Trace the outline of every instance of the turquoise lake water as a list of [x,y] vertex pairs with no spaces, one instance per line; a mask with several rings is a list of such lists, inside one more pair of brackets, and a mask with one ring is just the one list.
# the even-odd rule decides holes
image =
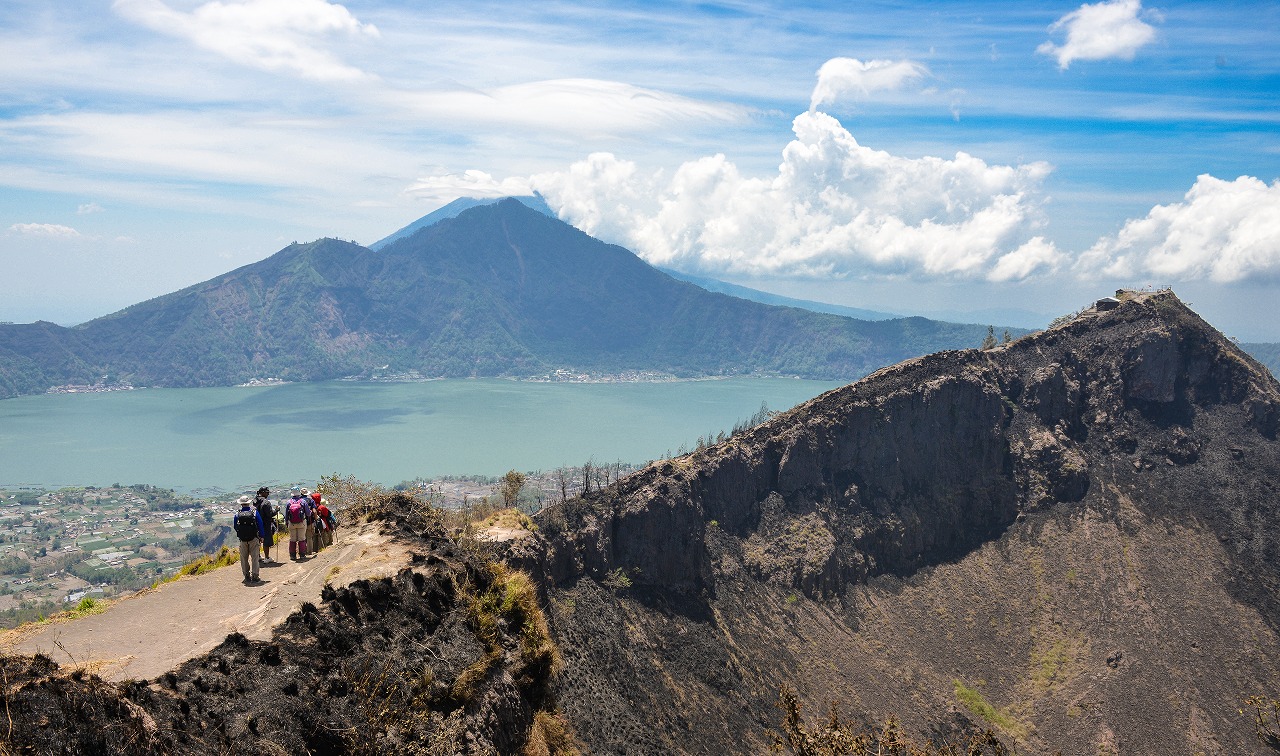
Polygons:
[[335,472],[385,484],[449,474],[499,475],[511,469],[530,471],[594,461],[646,462],[695,443],[699,436],[726,430],[755,413],[764,401],[773,410],[788,409],[840,384],[786,379],[744,378],[726,380],[652,383],[553,384],[489,380],[453,380],[412,383],[331,382],[260,387],[142,390],[95,394],[49,395],[0,400],[0,488],[34,484],[47,487],[148,483],[185,491],[212,488],[230,490],[296,481],[310,481]]

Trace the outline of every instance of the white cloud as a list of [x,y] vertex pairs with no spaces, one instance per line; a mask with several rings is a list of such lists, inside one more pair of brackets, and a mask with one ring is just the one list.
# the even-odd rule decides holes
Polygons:
[[1160,278],[1160,282],[1208,279],[1217,282],[1233,282],[1253,277],[1262,278],[1280,276],[1280,179],[1270,184],[1248,175],[1229,181],[1202,174],[1184,197],[1184,202],[1156,206],[1143,218],[1128,220],[1117,235],[1104,237],[1082,255],[1077,267],[1085,274],[1098,273],[1123,277],[1148,275]]
[[849,97],[864,99],[875,92],[900,89],[907,82],[929,75],[929,70],[924,65],[908,60],[893,61],[889,60],[873,60],[864,62],[851,58],[832,58],[822,65],[818,72],[818,81],[811,95],[810,109],[815,110],[824,105],[834,104],[840,100]]
[[1142,9],[1140,0],[1114,0],[1092,4],[1084,4],[1078,9],[1064,16],[1048,28],[1052,32],[1065,28],[1067,37],[1063,46],[1046,41],[1037,48],[1038,53],[1056,57],[1059,67],[1065,71],[1073,60],[1133,59],[1137,50],[1155,39],[1155,29],[1137,17]]
[[672,173],[642,173],[636,165],[607,153],[594,154],[563,172],[536,175],[530,179],[560,216],[590,234],[629,247],[654,264],[715,274],[833,277],[889,274],[1006,280],[1022,278],[1057,266],[1060,256],[1052,244],[1030,234],[1041,222],[1037,190],[1050,169],[1044,162],[1015,167],[991,165],[962,152],[950,160],[932,157],[909,159],[864,147],[833,117],[810,111],[793,120],[795,139],[785,147],[778,174],[770,179],[745,177],[722,154],[685,163]]
[[376,38],[380,35],[375,25],[362,23],[343,6],[319,0],[244,0],[240,2],[206,2],[188,13],[172,9],[161,0],[115,0],[113,7],[124,17],[158,32],[183,39],[239,64],[273,72],[287,72],[318,81],[349,81],[367,78],[364,72],[341,61],[337,56],[322,48],[321,38],[330,35]]
[[531,127],[543,130],[592,136],[651,132],[689,121],[729,123],[746,121],[751,112],[745,107],[702,101],[613,81],[589,79],[563,79],[531,82],[494,88],[482,91],[461,88],[444,91],[422,92],[388,92],[389,105],[408,108],[420,117],[439,119],[491,128],[495,125]]
[[461,197],[482,198],[529,195],[532,191],[527,179],[517,177],[499,180],[487,173],[477,170],[468,170],[461,174],[440,174],[419,178],[406,192],[422,199],[443,204]]
[[17,234],[42,237],[63,238],[72,238],[82,236],[76,229],[64,225],[37,223],[20,223],[9,226],[9,231]]
[[[0,125],[0,138],[40,145],[43,152],[106,171],[127,172],[138,181],[171,180],[186,185],[198,181],[256,185],[262,187],[308,187],[317,192],[333,184],[335,176],[358,177],[377,171],[408,178],[413,175],[404,165],[406,153],[384,148],[377,140],[353,140],[343,120],[282,120],[267,114],[209,109],[202,112],[106,113],[80,111],[20,118]],[[5,174],[0,183],[8,183],[12,177]],[[95,194],[105,189],[94,187]]]
[[104,208],[95,202],[90,202],[78,206],[76,213],[79,215],[83,215],[104,212]]

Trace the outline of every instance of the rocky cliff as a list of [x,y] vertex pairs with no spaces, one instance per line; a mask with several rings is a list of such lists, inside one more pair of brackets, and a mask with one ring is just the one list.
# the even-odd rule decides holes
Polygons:
[[440,753],[758,754],[767,751],[784,716],[776,705],[781,686],[794,687],[811,712],[835,705],[855,723],[875,724],[895,714],[915,741],[954,742],[965,733],[990,728],[1018,753],[1109,754],[1242,754],[1267,748],[1239,710],[1247,696],[1280,694],[1280,384],[1167,292],[1125,295],[1116,310],[1085,312],[1069,323],[987,351],[944,352],[884,369],[715,446],[649,467],[611,486],[543,510],[537,534],[508,544],[505,565],[492,561],[483,544],[446,533],[438,512],[396,495],[374,509],[415,545],[416,562],[396,577],[326,591],[319,606],[304,605],[265,643],[232,634],[220,647],[154,680],[111,685],[82,670],[68,674],[43,657],[0,657],[7,722],[0,750],[51,753]]
[[549,551],[525,557],[552,581],[552,626],[566,651],[565,706],[589,747],[599,753],[650,752],[761,752],[780,716],[774,707],[780,682],[795,685],[812,707],[840,701],[851,714],[877,720],[895,712],[918,734],[963,723],[993,725],[1024,752],[1244,753],[1257,745],[1236,709],[1244,697],[1279,685],[1280,641],[1280,387],[1267,371],[1168,293],[1126,294],[1117,310],[1085,312],[1069,323],[987,351],[945,352],[901,363],[804,404],[747,433],[687,457],[657,463],[609,488],[542,514]]

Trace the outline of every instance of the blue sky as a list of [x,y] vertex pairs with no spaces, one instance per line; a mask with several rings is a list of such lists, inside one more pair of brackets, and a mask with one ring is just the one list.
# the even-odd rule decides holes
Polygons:
[[10,0],[0,7],[0,221],[0,320],[77,323],[264,258],[289,243],[330,236],[370,243],[456,197],[541,192],[565,220],[658,264],[789,295],[884,310],[995,318],[992,309],[1017,309],[1052,318],[1122,286],[1169,285],[1223,331],[1247,341],[1280,339],[1280,3],[797,3],[347,2],[316,0],[127,0],[83,4]]

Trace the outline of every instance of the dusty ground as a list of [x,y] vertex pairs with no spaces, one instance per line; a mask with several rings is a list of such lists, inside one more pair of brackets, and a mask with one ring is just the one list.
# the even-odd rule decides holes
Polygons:
[[326,581],[336,589],[359,579],[392,576],[410,561],[407,546],[382,533],[378,524],[364,524],[339,530],[337,543],[302,563],[287,560],[287,547],[272,555],[285,557],[282,563],[261,565],[262,584],[245,585],[238,563],[200,576],[183,578],[112,603],[104,613],[79,619],[20,627],[0,635],[0,654],[45,654],[66,668],[84,668],[112,681],[153,678],[217,647],[229,633],[239,632],[251,640],[270,640],[273,629],[304,602],[320,603],[320,595]]

